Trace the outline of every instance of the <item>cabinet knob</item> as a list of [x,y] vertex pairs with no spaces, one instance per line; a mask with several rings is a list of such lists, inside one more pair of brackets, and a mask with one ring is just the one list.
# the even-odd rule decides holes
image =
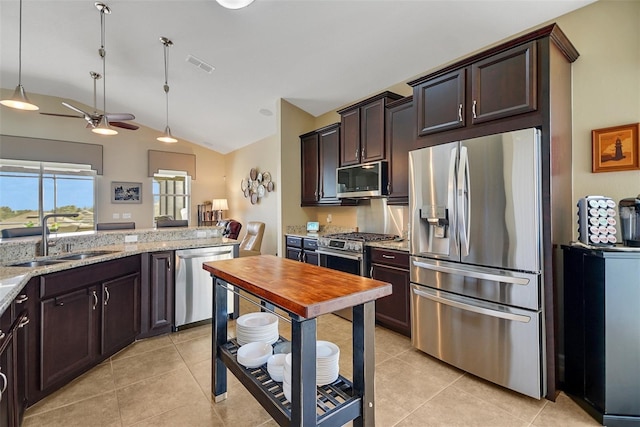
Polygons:
[[365,157],[365,148],[363,147],[361,151],[361,158],[364,159]]
[[387,185],[387,194],[391,195],[392,191],[391,192],[392,185],[391,187],[391,183],[390,181]]
[[388,255],[384,254],[382,254],[382,257],[388,259],[395,259],[395,256]]
[[1,329],[0,332],[0,340],[4,339],[6,335]]
[[463,121],[462,112],[463,108],[463,104],[461,103],[458,108],[458,118],[459,122],[461,122]]
[[472,107],[472,114],[474,119],[477,118],[476,109],[477,101],[475,100],[473,100]]
[[359,152],[358,148],[356,148],[355,153],[355,159],[358,160],[359,158]]
[[0,379],[1,377],[3,381],[3,385],[1,389],[0,390],[0,400],[1,402],[2,395],[6,390],[8,384],[7,377],[1,371],[0,373]]
[[105,296],[104,306],[108,305],[108,302],[110,298],[110,294],[107,286],[105,286],[104,290]]
[[98,304],[98,299],[96,291],[94,291],[96,290],[92,291],[92,295],[94,299],[94,303],[92,307],[93,310],[95,310]]
[[30,323],[30,319],[28,317],[24,317],[21,321],[18,326],[18,328],[22,328],[28,324]]
[[17,304],[21,304],[27,301],[28,300],[28,296],[26,294],[22,294],[17,297],[16,296],[15,303]]

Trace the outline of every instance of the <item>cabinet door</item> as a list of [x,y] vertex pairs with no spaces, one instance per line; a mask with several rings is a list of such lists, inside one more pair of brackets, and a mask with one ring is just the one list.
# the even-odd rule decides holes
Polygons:
[[361,124],[359,107],[341,114],[340,139],[341,139],[340,156],[340,166],[346,166],[360,163],[360,128]]
[[409,183],[408,170],[408,155],[409,151],[415,148],[415,125],[416,115],[411,101],[400,105],[388,108],[387,113],[387,130],[388,156],[387,154],[389,179],[388,186],[388,204],[408,204]]
[[319,141],[317,133],[301,137],[301,161],[302,165],[301,182],[301,205],[314,204],[318,201],[319,183]]
[[320,203],[338,202],[337,193],[337,183],[336,170],[339,166],[340,152],[340,141],[339,126],[335,126],[334,128],[319,132],[320,174],[321,172],[320,195],[319,199]]
[[40,302],[41,320],[41,346],[40,350],[41,360],[41,389],[46,389],[66,379],[73,377],[87,366],[91,365],[97,354],[96,342],[98,334],[95,327],[97,316],[100,312],[99,296],[95,287],[90,287],[44,300]]
[[409,271],[397,268],[374,264],[372,267],[372,278],[393,284],[392,285],[393,291],[391,295],[376,300],[375,308],[376,314],[376,319],[380,324],[405,335],[410,337],[410,276]]
[[385,98],[371,102],[371,103],[361,107],[360,133],[361,135],[361,163],[365,163],[380,160],[384,160],[386,155],[385,148]]
[[286,250],[286,258],[298,261],[302,261],[302,249],[298,248],[291,247],[287,247]]
[[140,287],[139,274],[135,273],[106,282],[101,284],[102,300],[102,319],[101,352],[102,356],[112,354],[133,342],[140,329],[139,308],[139,299]]
[[15,376],[14,341],[11,329],[11,324],[12,318],[10,309],[7,309],[0,319],[0,427],[10,427],[17,426],[15,419]]
[[466,78],[465,69],[460,69],[426,81],[414,87],[414,99],[416,103],[418,136],[423,136],[434,133],[465,126],[464,107],[465,83]]
[[156,334],[170,332],[174,322],[174,278],[173,261],[174,253],[170,251],[165,252],[158,252],[150,254],[149,309],[148,313],[150,329]]
[[305,251],[304,254],[304,262],[307,263],[315,265],[319,265],[319,256],[320,255],[315,252],[311,251]]
[[535,41],[516,47],[478,62],[472,65],[472,123],[474,124],[537,110],[537,100],[536,91],[537,79],[536,46]]

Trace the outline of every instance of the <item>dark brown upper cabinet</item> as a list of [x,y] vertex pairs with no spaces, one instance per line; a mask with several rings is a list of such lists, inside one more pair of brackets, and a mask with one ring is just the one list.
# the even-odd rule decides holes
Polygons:
[[[418,138],[460,129],[469,129],[481,124],[513,117],[527,113],[535,112],[538,108],[538,46],[536,40],[530,40],[518,45],[506,44],[502,49],[483,56],[479,54],[455,67],[451,66],[409,83],[413,88],[417,119],[416,132]],[[484,134],[494,132],[490,130]]]
[[413,97],[409,96],[400,100],[387,104],[386,132],[388,171],[389,176],[388,181],[388,205],[407,205],[409,192],[408,177],[408,155],[409,151],[414,149],[416,137],[415,130],[416,114],[414,110]]
[[400,95],[387,91],[338,111],[341,116],[341,131],[340,166],[345,166],[381,160],[385,160],[386,156],[385,134],[385,108],[388,103],[403,97]]
[[341,140],[340,135],[341,123],[337,123],[300,135],[301,145],[301,206],[342,205],[352,205],[356,203],[352,200],[337,198],[337,183],[336,170],[339,165]]

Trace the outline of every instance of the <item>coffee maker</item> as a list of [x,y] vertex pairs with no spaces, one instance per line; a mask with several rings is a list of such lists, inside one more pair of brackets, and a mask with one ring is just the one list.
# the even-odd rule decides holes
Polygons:
[[623,242],[625,246],[636,247],[640,247],[640,194],[637,197],[627,198],[621,200],[619,204],[619,213],[621,225],[621,233]]

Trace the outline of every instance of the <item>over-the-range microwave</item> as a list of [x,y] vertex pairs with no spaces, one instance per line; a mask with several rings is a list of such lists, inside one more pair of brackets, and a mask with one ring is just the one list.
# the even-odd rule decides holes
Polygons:
[[337,197],[342,198],[351,198],[378,197],[388,195],[388,166],[386,161],[379,161],[364,164],[342,167],[336,169],[337,179]]

